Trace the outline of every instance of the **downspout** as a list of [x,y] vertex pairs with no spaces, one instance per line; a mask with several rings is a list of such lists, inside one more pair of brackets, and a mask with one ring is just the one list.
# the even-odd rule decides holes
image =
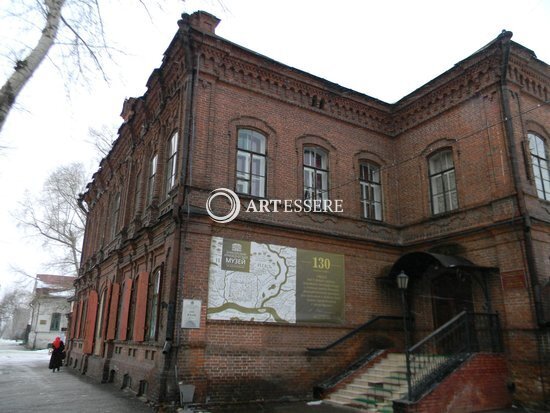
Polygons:
[[[170,279],[170,296],[168,306],[167,322],[165,343],[162,352],[166,356],[160,382],[160,401],[167,397],[169,376],[173,366],[177,382],[177,353],[179,346],[179,334],[177,334],[176,317],[177,298],[179,289],[183,288],[183,274],[180,280],[180,268],[183,258],[181,257],[184,205],[188,200],[188,194],[191,180],[192,168],[191,164],[193,148],[194,134],[194,98],[198,75],[199,56],[197,59],[197,70],[193,69],[192,56],[191,37],[189,33],[189,23],[188,16],[184,14],[178,23],[182,32],[185,61],[185,67],[191,74],[190,88],[182,92],[180,115],[182,120],[183,130],[183,155],[181,171],[179,178],[179,186],[173,210],[172,217],[176,222],[172,251],[172,271]],[[185,227],[185,233],[183,237],[185,243],[187,227]],[[187,213],[187,222],[190,217]]]
[[32,349],[35,350],[36,348],[36,344],[38,332],[37,333],[38,320],[40,312],[40,301],[38,301],[37,311],[34,328],[34,336],[33,340]]
[[507,80],[507,72],[509,60],[512,33],[507,31],[500,34],[503,55],[502,57],[500,87],[501,103],[504,116],[504,128],[511,160],[511,167],[518,204],[519,211],[522,218],[525,241],[525,251],[531,289],[531,294],[528,294],[533,297],[536,322],[539,327],[544,325],[544,319],[542,311],[542,304],[540,300],[540,286],[538,282],[538,274],[535,264],[533,240],[531,230],[532,225],[530,215],[527,207],[519,173],[518,158],[514,140],[514,136],[513,117],[509,97],[511,91],[508,87]]

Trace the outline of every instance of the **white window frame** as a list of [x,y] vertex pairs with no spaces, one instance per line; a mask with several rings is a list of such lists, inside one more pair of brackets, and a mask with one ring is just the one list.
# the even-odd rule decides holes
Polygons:
[[303,150],[303,188],[304,200],[329,200],[329,155],[327,151],[321,148],[313,146],[306,146]]
[[376,164],[368,161],[360,161],[360,186],[361,200],[362,218],[379,221],[382,221],[382,191],[380,167]]
[[428,165],[430,188],[432,215],[436,215],[458,209],[458,196],[456,184],[456,177],[453,157],[453,153],[451,149],[444,149],[434,154],[428,158]]

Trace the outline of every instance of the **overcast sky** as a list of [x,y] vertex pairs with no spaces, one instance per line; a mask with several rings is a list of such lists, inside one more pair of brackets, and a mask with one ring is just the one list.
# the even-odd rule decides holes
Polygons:
[[[76,161],[83,162],[92,174],[97,168],[97,156],[88,142],[88,128],[120,124],[119,114],[125,97],[140,96],[145,92],[145,84],[152,70],[160,65],[163,53],[176,31],[179,14],[203,9],[222,19],[216,31],[219,36],[276,60],[389,103],[395,102],[437,76],[491,41],[504,29],[514,32],[513,40],[533,50],[541,60],[550,63],[550,0],[463,0],[459,1],[385,0],[326,1],[322,0],[213,0],[159,1],[164,4],[162,12],[150,6],[151,20],[139,5],[139,1],[110,0],[105,2],[103,13],[108,35],[125,54],[116,56],[116,64],[107,66],[111,80],[108,85],[97,76],[88,86],[69,84],[70,94],[64,80],[51,62],[45,62],[17,100],[17,110],[12,112],[0,137],[0,164],[0,295],[13,286],[13,281],[24,278],[13,273],[10,267],[18,267],[31,274],[52,272],[44,267],[48,254],[36,239],[25,235],[12,216],[25,191],[39,191],[47,175],[60,165]],[[13,33],[7,33],[0,19],[0,44],[13,39]],[[0,54],[0,77],[6,74],[11,64]]]

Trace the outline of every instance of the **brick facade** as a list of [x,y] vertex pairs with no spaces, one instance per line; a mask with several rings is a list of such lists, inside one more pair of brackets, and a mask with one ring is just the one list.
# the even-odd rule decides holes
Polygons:
[[[383,280],[400,257],[416,251],[446,253],[463,257],[476,265],[469,298],[473,311],[498,311],[504,330],[509,382],[515,384],[514,398],[539,406],[549,399],[547,377],[533,373],[532,365],[548,370],[548,331],[540,292],[549,281],[548,263],[550,204],[538,196],[527,140],[528,132],[550,140],[549,68],[528,49],[510,40],[511,32],[502,33],[493,42],[395,104],[391,105],[281,64],[226,41],[213,33],[218,20],[205,12],[182,16],[177,34],[166,51],[162,65],[148,78],[146,95],[125,101],[119,137],[82,197],[89,213],[78,282],[74,333],[69,341],[69,363],[91,376],[125,386],[156,401],[177,398],[177,381],[196,386],[194,401],[206,403],[309,396],[316,384],[341,370],[368,349],[379,347],[403,348],[403,338],[393,326],[377,325],[362,341],[335,348],[323,356],[312,357],[305,348],[325,346],[376,315],[401,316],[400,292]],[[344,256],[343,322],[266,322],[216,319],[208,313],[213,239],[221,238]],[[244,211],[251,201],[261,203],[257,197],[241,196],[241,214],[229,224],[216,224],[206,213],[207,196],[217,188],[237,189],[238,132],[243,129],[259,132],[265,139],[265,199],[304,199],[304,148],[318,148],[327,155],[328,198],[342,201],[343,213],[266,212],[258,213]],[[412,275],[407,299],[415,319],[414,340],[422,338],[437,326],[437,318],[448,313],[433,291],[437,267]],[[443,151],[451,154],[456,186],[455,205],[449,211],[434,213],[429,160]],[[380,171],[381,220],[361,218],[361,163],[375,164]],[[183,299],[201,300],[200,328],[181,328]],[[176,178],[171,182],[170,147],[176,139]],[[228,204],[220,196],[211,204],[215,210],[227,213]],[[458,278],[461,273],[447,268],[447,274]],[[154,273],[161,278],[156,288]]]
[[467,413],[478,411],[484,411],[497,410],[507,403],[511,404],[511,396],[507,387],[508,371],[505,359],[502,355],[479,353],[473,356],[459,367],[455,373],[445,379],[428,395],[412,406],[405,403],[398,403],[395,410],[400,413],[440,412]]

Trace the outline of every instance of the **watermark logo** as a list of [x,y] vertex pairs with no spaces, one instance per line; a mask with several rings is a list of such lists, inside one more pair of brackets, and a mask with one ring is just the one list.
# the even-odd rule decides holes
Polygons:
[[[250,200],[245,208],[245,212],[260,213],[284,212],[327,213],[343,213],[343,200],[311,199],[301,200],[261,199],[259,200]],[[239,196],[232,190],[225,188],[219,188],[212,191],[209,195],[206,202],[206,210],[211,219],[218,223],[228,223],[234,220],[239,214],[241,210],[241,202]],[[226,198],[229,202],[229,212],[224,215],[219,215],[214,212],[212,208],[212,201],[219,196]]]
[[[237,194],[231,190],[226,188],[218,188],[211,192],[206,202],[206,208],[207,212],[211,219],[218,223],[226,223],[230,222],[235,219],[238,215],[240,211],[241,207],[240,200]],[[215,214],[212,210],[212,201],[219,196],[225,197],[229,201],[230,205],[230,211],[226,215],[220,216]]]

